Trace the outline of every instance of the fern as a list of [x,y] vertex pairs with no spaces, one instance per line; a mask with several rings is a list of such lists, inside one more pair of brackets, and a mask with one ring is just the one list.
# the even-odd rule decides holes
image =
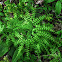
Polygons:
[[23,48],[23,46],[19,46],[18,49],[15,50],[12,60],[12,62],[15,62],[13,61],[17,62],[17,61],[20,57],[22,55],[21,51]]
[[[62,43],[60,39],[61,39],[62,35],[60,37],[61,31],[57,31],[57,32],[51,28],[55,27],[53,25],[49,23],[46,23],[43,21],[47,19],[49,21],[53,18],[51,17],[50,19],[50,15],[48,15],[44,14],[38,17],[36,17],[37,13],[36,10],[37,12],[37,8],[34,8],[32,4],[31,3],[32,2],[33,4],[33,1],[31,0],[32,1],[30,2],[31,1],[26,0],[28,1],[22,0],[24,1],[19,0],[21,1],[16,5],[15,3],[10,4],[9,1],[10,0],[7,0],[5,3],[6,5],[3,10],[4,12],[5,17],[4,17],[3,21],[4,20],[4,27],[2,27],[2,23],[3,24],[1,21],[0,24],[0,30],[1,28],[0,32],[1,36],[0,37],[1,37],[0,48],[0,57],[1,57],[8,52],[9,52],[8,55],[12,57],[12,62],[25,62],[23,61],[27,62],[31,61],[29,62],[37,62],[41,61],[40,62],[42,61],[41,58],[42,57],[46,59],[46,58],[51,59],[53,57],[54,59],[50,61],[52,61],[59,60],[57,59],[62,57],[59,55],[61,55],[59,50],[58,47],[61,47]],[[52,33],[57,34],[57,37],[54,37]],[[10,13],[14,13],[13,14],[14,17],[12,17],[11,18]],[[3,15],[2,11],[0,16],[4,16]],[[28,2],[26,6],[25,2]],[[45,9],[44,7],[43,9]]]

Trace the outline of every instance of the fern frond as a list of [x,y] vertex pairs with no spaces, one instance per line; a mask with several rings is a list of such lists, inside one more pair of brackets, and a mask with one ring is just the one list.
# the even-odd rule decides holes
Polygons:
[[12,62],[17,62],[17,61],[20,57],[22,54],[22,52],[21,52],[23,48],[23,46],[19,46],[18,49],[15,50],[12,60]]

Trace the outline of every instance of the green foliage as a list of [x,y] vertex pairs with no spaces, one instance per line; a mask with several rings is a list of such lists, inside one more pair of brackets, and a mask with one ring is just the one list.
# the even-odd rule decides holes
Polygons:
[[20,57],[22,54],[21,50],[23,49],[23,46],[19,46],[19,49],[18,47],[14,53],[12,60],[12,62],[16,62]]
[[4,59],[0,61],[1,62],[10,62],[8,58],[8,56],[6,56],[3,58]]
[[7,45],[4,43],[0,43],[0,57],[3,56],[6,52],[7,54],[8,49],[9,50]]
[[62,9],[61,1],[57,1],[56,6],[55,4],[56,11],[55,9],[56,14],[60,14]]
[[59,1],[57,1],[55,8],[56,6],[56,13],[59,14],[61,13],[61,2]]
[[56,0],[46,0],[48,1],[44,0],[47,2],[45,3],[50,3]]
[[[60,39],[62,38],[62,35],[60,37],[61,32],[62,33],[61,30],[57,31],[53,30],[53,26],[54,28],[53,24],[48,23],[53,21],[51,20],[55,20],[53,18],[53,14],[50,14],[48,11],[48,10],[51,11],[53,6],[53,9],[55,9],[54,6],[55,4],[52,5],[52,8],[50,5],[46,5],[49,3],[55,1],[53,0],[48,0],[48,2],[44,4],[44,7],[39,7],[39,5],[36,7],[32,6],[34,5],[33,0],[30,1],[26,0],[19,0],[19,3],[17,5],[14,3],[10,3],[9,0],[8,0],[4,2],[6,6],[4,6],[3,13],[1,9],[0,12],[1,10],[0,17],[3,16],[5,17],[1,19],[5,22],[2,22],[0,19],[0,36],[1,34],[0,39],[1,37],[0,44],[0,57],[1,57],[7,53],[8,51],[8,55],[12,58],[12,62],[42,62],[41,57],[43,57],[45,59],[50,59],[50,62],[54,61],[59,62],[58,58],[59,59],[61,59],[61,54],[58,48],[61,47],[62,43]],[[56,13],[60,14],[61,9],[60,5],[62,4],[57,3],[56,4]],[[49,22],[47,23],[43,22],[46,20]],[[53,36],[54,33],[55,35],[56,33],[57,37]],[[15,17],[11,17],[10,15],[11,14]],[[58,12],[57,7],[59,7],[59,10]],[[44,11],[44,14],[41,13]],[[51,61],[52,56],[53,58]],[[57,2],[59,2],[58,0]],[[59,4],[59,6],[57,5]],[[40,12],[39,10],[40,8]]]
[[51,7],[51,6],[47,5],[53,3],[52,5],[52,9],[54,10],[57,15],[59,15],[61,13],[62,5],[61,6],[62,0],[58,0],[57,2],[53,2],[56,0],[45,0],[45,4],[44,5],[48,6],[48,11],[50,11]]
[[1,25],[2,23],[0,20],[0,33],[3,31],[4,27],[4,25]]
[[62,3],[62,0],[59,1]]

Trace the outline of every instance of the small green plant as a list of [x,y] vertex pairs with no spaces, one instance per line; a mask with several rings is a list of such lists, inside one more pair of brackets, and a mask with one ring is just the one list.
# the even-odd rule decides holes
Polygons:
[[1,62],[10,62],[8,58],[8,56],[4,56],[3,60],[0,61]]

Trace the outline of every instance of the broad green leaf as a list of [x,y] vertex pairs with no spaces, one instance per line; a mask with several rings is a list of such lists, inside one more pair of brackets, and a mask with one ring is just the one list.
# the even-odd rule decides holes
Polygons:
[[9,52],[8,52],[11,57],[12,57],[15,50],[15,48],[16,47],[12,46]]
[[6,53],[7,53],[9,49],[8,50],[8,46],[4,43],[0,43],[0,57],[1,57]]
[[55,10],[57,14],[60,14],[61,12],[61,2],[59,1],[58,0],[55,6],[56,10]]

